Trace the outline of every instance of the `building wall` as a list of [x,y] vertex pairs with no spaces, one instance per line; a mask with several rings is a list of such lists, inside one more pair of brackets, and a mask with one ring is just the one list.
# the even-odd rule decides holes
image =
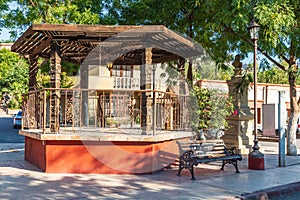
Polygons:
[[[132,66],[132,70],[130,73],[130,77],[128,77],[129,74],[125,75],[124,71],[120,70],[117,74],[114,70],[109,70],[106,65],[89,65],[89,80],[88,87],[89,89],[106,90],[114,90],[114,89],[118,90],[122,89],[129,90],[140,90],[140,67],[145,67],[144,65],[140,66],[141,65],[136,65]],[[168,75],[165,70],[165,66],[159,64],[155,64],[155,90],[165,91],[168,87],[167,81]],[[75,83],[74,88],[80,88],[80,74],[77,76],[72,77]],[[151,89],[153,85],[152,81],[152,74],[150,74],[151,80]]]
[[[289,109],[289,101],[290,103],[289,94],[289,85],[279,84],[274,84],[258,83],[257,86],[257,101],[261,101],[265,104],[270,103],[278,103],[278,91],[285,91],[285,99],[288,106],[287,109]],[[214,89],[218,89],[229,92],[228,91],[228,86],[226,82],[227,81],[211,80],[201,80],[196,83],[201,87]],[[254,99],[254,92],[253,87],[254,86],[250,85],[248,91],[248,99],[251,106]],[[300,87],[297,87],[297,98],[299,98],[300,94]]]
[[14,44],[12,43],[0,43],[0,49],[6,48],[6,49],[10,50],[12,45]]

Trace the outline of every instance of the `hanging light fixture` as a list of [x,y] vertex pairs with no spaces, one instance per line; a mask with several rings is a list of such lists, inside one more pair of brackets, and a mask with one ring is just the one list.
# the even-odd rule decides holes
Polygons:
[[107,69],[110,71],[113,67],[113,63],[112,62],[108,62],[107,65]]

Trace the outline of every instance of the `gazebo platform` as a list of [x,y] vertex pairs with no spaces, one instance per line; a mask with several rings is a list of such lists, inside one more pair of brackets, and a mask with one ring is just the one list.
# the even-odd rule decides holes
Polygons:
[[60,134],[43,134],[41,130],[21,130],[20,134],[25,136],[25,159],[47,173],[81,173],[85,174],[89,173],[112,174],[146,174],[158,171],[172,164],[178,157],[178,147],[175,141],[188,139],[192,136],[192,132],[174,131],[158,131],[155,136],[149,135],[141,135],[136,131],[130,134],[126,133],[121,133],[115,130],[104,131],[100,129],[99,130],[85,131],[82,129],[75,132],[74,134],[74,130]]

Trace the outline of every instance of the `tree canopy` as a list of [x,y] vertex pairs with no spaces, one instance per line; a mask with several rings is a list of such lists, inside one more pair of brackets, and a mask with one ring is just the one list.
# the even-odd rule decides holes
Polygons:
[[12,108],[19,108],[21,107],[22,99],[22,94],[26,93],[28,89],[28,73],[29,73],[27,61],[23,58],[19,57],[18,54],[14,53],[9,50],[4,48],[0,50],[0,94],[3,98],[2,94],[8,93],[11,97],[10,96],[11,102],[10,100],[9,107]]
[[[288,155],[297,155],[296,140],[296,123],[300,108],[297,100],[296,87],[296,78],[298,71],[298,66],[296,62],[300,57],[300,38],[299,34],[300,12],[300,2],[296,0],[265,0],[255,1],[245,0],[223,1],[211,0],[213,1],[197,0],[168,0],[164,1],[150,0],[108,0],[110,7],[109,12],[113,15],[119,24],[162,24],[174,30],[181,32],[199,42],[207,51],[216,63],[226,63],[226,61],[232,60],[232,52],[239,53],[243,59],[254,49],[247,29],[251,20],[255,19],[260,26],[260,35],[258,43],[258,51],[279,68],[285,71],[288,75],[288,80],[290,87],[290,92],[291,114],[288,132]],[[285,61],[284,65],[277,60]]]
[[[253,18],[260,26],[260,37],[258,43],[258,51],[269,61],[288,74],[288,80],[290,87],[291,116],[289,124],[288,149],[288,154],[293,155],[297,154],[297,149],[295,145],[296,136],[295,132],[296,123],[300,108],[297,100],[296,87],[296,77],[298,73],[298,67],[297,62],[300,57],[300,30],[299,26],[300,20],[300,2],[297,0],[262,0],[258,1],[246,0],[221,1],[217,0],[205,1],[207,0],[166,0],[162,1],[154,0],[105,0],[101,1],[91,0],[68,0],[64,1],[48,0],[18,0],[16,6],[2,17],[1,24],[13,29],[27,26],[32,23],[61,23],[114,24],[161,24],[171,29],[179,32],[199,42],[206,50],[219,67],[232,60],[233,60],[233,52],[239,53],[243,59],[254,49],[247,28]],[[191,65],[187,66],[187,78],[192,81],[193,77],[193,69]],[[0,5],[0,9],[6,10],[8,9],[6,1],[2,1]],[[269,62],[261,62],[261,64],[265,64]],[[282,60],[284,63],[277,61]]]
[[1,22],[2,26],[11,29],[12,38],[16,39],[20,31],[24,30],[33,23],[39,23],[62,24],[96,24],[103,23],[102,16],[103,16],[102,5],[102,1],[94,0],[67,0],[63,1],[51,0],[21,0],[11,1],[7,0],[8,3],[10,3],[10,8],[7,4],[3,4],[7,7],[3,7],[2,12],[2,18]]

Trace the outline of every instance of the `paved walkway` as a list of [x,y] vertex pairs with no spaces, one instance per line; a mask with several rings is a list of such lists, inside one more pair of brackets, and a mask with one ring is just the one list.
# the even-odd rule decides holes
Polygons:
[[[246,157],[239,164],[240,173],[236,174],[233,166],[228,165],[223,172],[219,170],[220,163],[203,164],[195,169],[195,175],[197,179],[194,181],[190,180],[190,174],[184,169],[181,177],[176,176],[177,171],[177,167],[168,169],[153,175],[108,175],[90,174],[86,175],[78,174],[56,174],[44,173],[40,171],[34,166],[24,160],[24,144],[0,144],[0,199],[107,199],[194,199],[250,199],[250,197],[257,197],[262,194],[254,191],[263,190],[271,193],[269,188],[280,186],[281,192],[274,193],[277,195],[283,193],[282,189],[286,188],[300,191],[300,156],[295,157],[287,156],[286,161],[287,167],[278,168],[278,157],[275,153],[276,149],[264,149],[269,154],[265,154],[265,162],[266,170],[248,170]],[[291,183],[298,183],[294,185]]]

